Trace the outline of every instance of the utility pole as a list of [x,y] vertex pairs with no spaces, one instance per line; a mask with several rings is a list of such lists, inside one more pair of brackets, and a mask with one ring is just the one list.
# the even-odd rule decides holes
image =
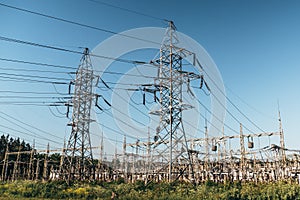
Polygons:
[[48,142],[47,149],[45,155],[44,162],[43,177],[43,181],[46,181],[48,178],[48,160],[50,149],[49,143]]
[[103,135],[103,131],[101,135],[100,151],[100,160],[102,166],[103,164],[103,160],[104,146]]
[[243,128],[241,122],[240,125],[240,147],[241,155],[240,164],[240,168],[242,176],[242,180],[244,179],[245,165],[245,146],[244,141]]
[[64,138],[64,143],[61,154],[60,161],[59,172],[61,177],[59,178],[64,178],[65,176],[64,172],[65,173],[63,165],[64,165],[65,152],[66,146],[66,142]]
[[16,176],[19,175],[20,171],[19,161],[20,159],[20,155],[21,147],[22,147],[20,143],[18,150],[16,161],[15,160],[14,166],[12,178],[12,180],[16,180]]
[[115,143],[115,150],[114,157],[113,162],[114,160],[113,165],[113,169],[117,174],[118,168],[117,161],[118,157],[117,156],[117,140]]
[[40,163],[39,165],[40,160],[37,158],[36,167],[36,172],[35,170],[36,177],[35,175],[35,180],[38,180],[39,179],[39,175],[40,165],[39,167]]
[[221,157],[223,158],[221,159],[225,161],[227,152],[226,151],[226,139],[225,138],[224,125],[222,129],[222,136],[223,146],[222,150],[223,148],[221,156],[222,155]]
[[2,181],[5,181],[7,177],[8,162],[8,150],[9,152],[8,146],[8,142],[7,144],[4,158],[4,162],[2,170]]
[[123,162],[122,166],[123,164],[122,171],[123,169],[124,180],[127,181],[127,176],[128,172],[127,167],[127,161],[126,146],[126,135],[124,135],[123,148],[123,161],[121,162]]
[[280,137],[281,153],[281,157],[283,158],[281,158],[283,166],[284,168],[286,164],[285,146],[284,137],[284,134],[282,126],[282,122],[279,108],[278,110],[279,122],[279,129]]
[[64,161],[63,165],[65,177],[64,178],[68,183],[72,180],[76,179],[79,180],[87,180],[91,177],[94,172],[93,156],[92,152],[90,136],[90,124],[92,121],[90,117],[91,108],[93,97],[93,81],[95,77],[93,71],[88,48],[86,48],[81,59],[81,63],[76,73],[76,77],[74,83],[75,86],[74,91],[74,95],[71,102],[68,106],[73,106],[72,115],[72,121],[70,124],[72,128],[70,136],[65,150]]
[[135,170],[134,173],[136,179],[137,177],[137,175],[139,171],[139,161],[138,163],[139,159],[139,155],[138,157],[139,149],[138,150],[139,146],[139,139],[137,139],[136,144],[136,149],[134,150],[136,150],[135,154],[134,158],[135,156],[135,163],[134,161],[135,166]]
[[100,156],[98,161],[97,172],[97,179],[100,179],[102,176],[104,166],[103,161],[103,152],[104,148],[103,144],[104,146],[103,141],[103,132],[101,133],[100,148],[100,153],[99,151]]
[[27,175],[27,179],[30,180],[33,178],[33,158],[35,150],[35,140],[33,140],[32,150],[31,150],[30,154],[30,158],[28,170]]
[[205,126],[205,165],[204,165],[206,180],[208,177],[208,173],[209,175],[208,171],[209,155],[209,145],[208,132],[207,123]]
[[146,171],[146,176],[148,176],[148,172],[150,171],[152,163],[151,164],[150,157],[151,150],[150,137],[150,129],[148,126],[148,139],[147,144],[146,159],[147,159],[146,162],[146,166],[145,173]]

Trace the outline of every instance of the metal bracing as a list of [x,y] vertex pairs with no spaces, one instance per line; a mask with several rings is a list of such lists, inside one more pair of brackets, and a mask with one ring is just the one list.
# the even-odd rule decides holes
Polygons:
[[[188,73],[182,71],[182,60],[186,57],[194,54],[182,48],[177,47],[178,41],[174,24],[170,22],[160,49],[160,57],[153,62],[159,65],[158,77],[155,81],[155,86],[160,93],[159,101],[161,109],[152,113],[160,116],[160,123],[157,129],[156,135],[154,139],[155,141],[152,147],[153,153],[159,155],[159,160],[152,161],[153,166],[152,170],[160,172],[168,170],[168,180],[172,181],[178,178],[184,173],[189,177],[193,177],[193,172],[192,159],[189,151],[183,124],[182,121],[182,111],[187,109],[186,105],[183,104],[182,97],[182,86],[189,75]],[[163,168],[157,168],[158,163],[163,165]],[[182,169],[178,169],[178,164],[185,167]],[[168,143],[160,141],[168,141]]]
[[241,154],[240,163],[240,168],[242,171],[242,177],[244,177],[245,167],[245,162],[246,156],[245,158],[246,154],[245,156],[246,153],[244,141],[243,128],[242,124],[240,122],[240,150]]
[[93,162],[93,157],[90,138],[90,125],[91,121],[90,114],[93,96],[93,81],[95,78],[93,72],[91,61],[89,55],[89,50],[86,48],[79,67],[76,73],[76,77],[74,83],[75,86],[74,91],[74,95],[72,99],[71,106],[73,106],[72,119],[71,126],[72,128],[70,136],[65,150],[64,161],[63,165],[65,178],[68,181],[76,179],[79,180],[85,180],[91,178],[94,169]]
[[278,111],[279,121],[279,127],[280,139],[281,155],[283,166],[284,167],[286,163],[285,145],[284,138],[284,133],[283,131],[281,118],[280,111]]
[[[240,135],[240,134],[236,135],[230,135],[214,137],[210,137],[209,136],[208,141],[216,141],[217,143],[227,141],[231,139],[238,138],[242,137]],[[280,132],[267,132],[263,133],[245,134],[243,134],[244,138],[255,137],[259,138],[265,136],[263,137],[277,136],[279,135],[280,137]],[[205,138],[193,138],[191,139],[187,139],[188,144],[189,143],[193,142],[193,145],[196,145],[200,143],[206,142],[207,139]],[[147,146],[148,144],[148,142],[139,142],[138,145],[143,146]],[[137,144],[135,143],[129,143],[126,145],[130,146],[134,146]],[[160,141],[159,143],[169,143],[169,141],[165,140],[164,141]],[[153,145],[158,142],[151,142],[150,141],[150,145]],[[183,142],[183,140],[182,140],[178,142]],[[230,147],[229,149],[231,149]],[[228,152],[228,149],[227,150]]]

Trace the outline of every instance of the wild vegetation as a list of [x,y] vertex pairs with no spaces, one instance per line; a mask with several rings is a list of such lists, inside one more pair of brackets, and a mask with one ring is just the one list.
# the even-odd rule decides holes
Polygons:
[[177,182],[173,183],[152,183],[146,186],[145,186],[143,182],[138,182],[134,184],[128,184],[121,181],[106,183],[104,182],[82,183],[75,182],[68,186],[65,182],[59,181],[50,182],[30,181],[17,181],[13,182],[2,182],[0,185],[0,199],[22,199],[26,198],[33,199],[113,199],[122,199],[126,200],[139,199],[173,199],[177,200],[184,199],[204,199],[208,200],[217,199],[229,199],[233,200],[238,199],[243,199],[247,200],[256,199],[266,200],[273,199],[286,199],[284,200],[300,199],[300,186],[295,183],[282,182],[258,184],[250,183],[243,183],[237,182],[224,184],[220,184],[209,182],[196,186],[195,187],[191,184]]
[[[256,199],[264,200],[277,199],[284,199],[289,200],[296,199],[300,199],[300,185],[291,181],[283,181],[267,183],[262,183],[256,184],[252,182],[245,183],[237,182],[230,182],[223,184],[216,183],[209,181],[197,186],[187,183],[180,182],[168,183],[151,183],[146,186],[144,182],[126,183],[121,179],[114,182],[103,182],[99,181],[87,183],[77,182],[73,182],[69,185],[64,181],[41,181],[41,179],[31,180],[18,179],[14,182],[10,178],[14,167],[13,163],[9,163],[7,173],[7,181],[0,182],[0,200],[5,199],[69,199],[128,199],[156,199],[160,200],[167,199],[177,200],[184,199],[202,199],[206,200],[219,199],[229,199],[233,200],[238,199],[243,199],[247,200]],[[6,151],[10,152],[27,151],[33,150],[31,146],[18,138],[16,139],[3,135],[0,138],[0,158],[2,162]],[[60,154],[51,154],[49,160],[53,162],[59,162]],[[28,154],[22,154],[20,158],[21,164],[30,158]],[[24,164],[19,168],[26,172],[27,164]],[[36,154],[36,159],[43,159],[44,155]],[[40,162],[40,168],[42,168],[43,162]],[[3,161],[0,166],[2,172]],[[16,155],[11,155],[11,157],[16,157]],[[17,158],[11,158],[14,160]]]

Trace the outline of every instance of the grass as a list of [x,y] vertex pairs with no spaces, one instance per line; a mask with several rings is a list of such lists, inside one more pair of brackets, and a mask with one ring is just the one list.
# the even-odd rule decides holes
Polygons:
[[237,182],[224,184],[218,184],[209,181],[203,184],[196,186],[186,183],[174,182],[176,183],[152,183],[146,187],[141,181],[134,184],[128,184],[121,181],[108,183],[102,182],[85,183],[75,182],[68,186],[65,182],[59,181],[50,182],[30,181],[16,181],[12,182],[4,182],[0,183],[0,200],[21,199],[35,200],[40,199],[111,199],[113,193],[116,199],[132,200],[137,199],[165,200],[170,199],[180,200],[187,199],[204,199],[208,200],[219,199],[231,199],[229,200],[242,199],[248,200],[255,199],[259,199],[263,200],[272,199],[286,199],[284,200],[300,199],[300,186],[296,183],[281,182],[271,183],[262,183],[258,184]]

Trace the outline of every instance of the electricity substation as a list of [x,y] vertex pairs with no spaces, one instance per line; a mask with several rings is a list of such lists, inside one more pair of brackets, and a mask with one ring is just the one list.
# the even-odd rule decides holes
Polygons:
[[[158,110],[152,110],[149,114],[159,116],[159,124],[155,128],[156,133],[144,133],[148,141],[141,141],[137,138],[135,142],[128,142],[127,133],[123,136],[122,152],[115,152],[110,160],[105,157],[103,137],[98,146],[92,146],[90,132],[90,125],[96,120],[91,117],[91,108],[102,109],[98,102],[102,100],[110,107],[109,101],[94,92],[93,88],[101,81],[105,84],[102,78],[94,74],[89,50],[85,48],[75,79],[69,84],[69,94],[72,94],[72,100],[64,102],[68,115],[72,116],[69,125],[71,132],[62,149],[50,150],[49,144],[45,150],[35,149],[34,144],[31,151],[24,151],[12,152],[6,151],[4,159],[1,163],[1,179],[6,181],[24,179],[49,181],[54,180],[77,181],[111,181],[122,179],[126,182],[142,181],[146,184],[153,182],[163,182],[184,181],[199,184],[208,180],[216,182],[242,181],[253,182],[272,182],[282,180],[290,180],[300,183],[300,166],[299,151],[286,149],[284,139],[284,134],[281,122],[280,112],[278,112],[278,126],[274,132],[247,133],[241,123],[238,132],[240,134],[221,131],[218,136],[211,136],[209,127],[205,126],[204,137],[187,137],[183,113],[189,109],[193,109],[193,105],[186,104],[183,99],[183,87],[188,88],[191,82],[196,81],[200,82],[200,87],[212,93],[205,73],[183,70],[183,60],[188,57],[193,61],[193,65],[203,70],[202,63],[194,52],[178,46],[178,39],[175,25],[170,21],[164,38],[161,44],[158,57],[149,63],[157,68],[157,76],[151,84],[147,83],[136,89],[143,92],[143,104],[145,104],[145,93],[151,95],[158,106]],[[258,142],[262,139],[272,141],[279,141],[262,147]],[[55,153],[59,155],[59,161],[53,161],[50,156]],[[96,150],[100,152],[100,156],[96,158],[93,152]],[[233,143],[239,144],[233,148]]]

